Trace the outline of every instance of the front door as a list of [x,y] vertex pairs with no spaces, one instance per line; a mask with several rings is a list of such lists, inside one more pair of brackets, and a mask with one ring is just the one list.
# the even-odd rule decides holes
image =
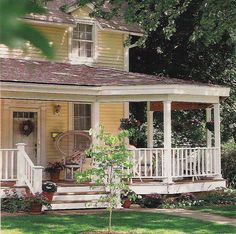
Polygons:
[[19,111],[13,111],[13,143],[14,145],[18,143],[25,143],[26,145],[26,152],[31,159],[35,166],[36,165],[38,164],[38,146],[37,148],[38,142],[38,118],[39,120],[38,112],[30,111],[25,112]]

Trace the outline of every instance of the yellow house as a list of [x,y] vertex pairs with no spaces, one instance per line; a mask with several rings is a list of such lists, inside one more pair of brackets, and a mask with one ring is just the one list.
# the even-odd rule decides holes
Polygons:
[[[120,19],[108,21],[98,18],[94,19],[89,17],[91,6],[79,8],[75,5],[70,5],[66,13],[60,12],[57,0],[48,4],[49,11],[47,15],[27,15],[24,20],[30,23],[46,36],[55,49],[56,53],[55,62],[47,61],[38,50],[27,44],[25,50],[11,50],[4,45],[0,45],[1,77],[0,134],[0,181],[16,181],[18,185],[26,184],[33,192],[40,191],[44,175],[42,169],[50,162],[62,160],[63,156],[55,145],[55,140],[58,134],[64,134],[76,130],[88,134],[89,128],[99,131],[99,125],[103,125],[106,131],[115,134],[119,131],[120,119],[129,117],[129,102],[147,101],[148,105],[147,115],[148,123],[148,149],[133,149],[135,165],[133,171],[133,181],[130,186],[135,191],[140,194],[157,192],[165,194],[170,193],[193,192],[210,190],[225,185],[225,181],[221,178],[220,157],[220,115],[219,108],[221,100],[229,95],[229,88],[194,82],[129,72],[129,47],[124,46],[126,38],[130,35],[142,36],[142,31],[136,26],[127,25]],[[212,119],[211,114],[213,108],[215,129],[214,133],[215,145],[211,145],[213,135],[208,131],[208,140],[204,148],[171,148],[171,109],[182,109],[205,108],[208,120]],[[153,148],[153,111],[163,111],[164,117],[164,149]],[[82,204],[74,202],[65,206],[58,196],[54,205],[54,209],[75,208],[83,208]],[[82,191],[79,185],[76,191],[67,186],[65,190],[62,184],[59,193],[73,191],[77,192]],[[66,169],[73,171],[73,166]],[[192,183],[192,179],[199,179]],[[77,200],[81,199],[75,194]]]

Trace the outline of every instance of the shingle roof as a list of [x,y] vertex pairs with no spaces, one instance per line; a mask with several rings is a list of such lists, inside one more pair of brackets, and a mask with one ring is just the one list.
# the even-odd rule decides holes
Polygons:
[[[51,22],[63,24],[75,24],[75,20],[73,16],[70,14],[65,13],[60,10],[60,7],[66,4],[69,6],[72,6],[76,4],[76,0],[54,0],[48,2],[47,5],[48,10],[47,14],[42,15],[38,14],[32,14],[25,16],[26,19],[35,20],[45,22]],[[143,32],[139,26],[127,24],[122,18],[118,17],[115,17],[111,20],[107,20],[100,18],[96,18],[96,19],[99,23],[103,29],[109,29],[123,31],[135,33],[143,33]]]
[[66,63],[58,63],[46,61],[36,61],[13,59],[5,58],[7,59],[0,59],[0,80],[4,82],[15,82],[24,83],[45,84],[64,85],[81,86],[92,86],[96,87],[103,86],[125,86],[148,85],[160,85],[167,84],[165,85],[176,84],[205,85],[205,86],[210,84],[200,83],[189,80],[188,81],[184,80],[165,77],[135,73],[128,72],[112,69],[96,67],[92,67],[84,65],[74,65]]

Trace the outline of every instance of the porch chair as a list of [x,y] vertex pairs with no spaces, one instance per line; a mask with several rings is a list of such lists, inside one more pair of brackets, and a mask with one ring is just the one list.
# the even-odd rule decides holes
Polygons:
[[86,158],[86,154],[85,151],[90,148],[91,142],[91,138],[87,133],[80,131],[72,130],[74,131],[68,131],[59,135],[56,140],[55,144],[57,149],[62,156],[65,167],[65,180],[74,180],[74,172],[78,170],[82,171]]

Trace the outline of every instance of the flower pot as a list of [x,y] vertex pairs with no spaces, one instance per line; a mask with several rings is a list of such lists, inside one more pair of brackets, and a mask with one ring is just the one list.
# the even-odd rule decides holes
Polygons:
[[44,190],[43,195],[51,202],[52,201],[54,194],[54,192],[45,192]]
[[59,180],[60,175],[60,171],[56,171],[54,172],[50,172],[50,180],[54,182],[58,182]]
[[35,203],[32,203],[30,212],[35,213],[41,213],[42,211],[42,204],[37,203],[33,202]]
[[130,208],[130,207],[132,203],[129,199],[128,199],[124,201],[123,206],[125,208]]

